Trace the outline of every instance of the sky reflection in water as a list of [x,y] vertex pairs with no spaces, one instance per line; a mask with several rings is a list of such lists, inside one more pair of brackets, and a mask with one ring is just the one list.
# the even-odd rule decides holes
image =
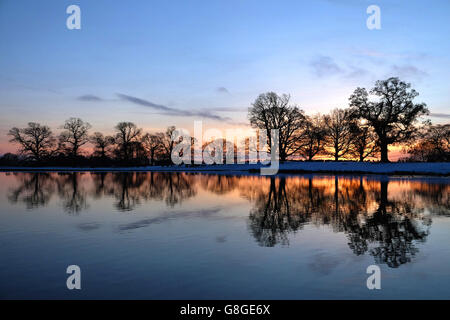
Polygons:
[[[450,298],[450,246],[449,242],[450,186],[448,178],[409,178],[366,176],[327,176],[319,175],[270,177],[213,175],[174,173],[0,173],[0,247],[2,254],[0,265],[0,297],[63,298],[307,298]],[[65,289],[65,266],[77,263],[82,268],[83,289],[77,293]],[[377,263],[382,269],[382,289],[376,292],[366,289],[366,267]]]

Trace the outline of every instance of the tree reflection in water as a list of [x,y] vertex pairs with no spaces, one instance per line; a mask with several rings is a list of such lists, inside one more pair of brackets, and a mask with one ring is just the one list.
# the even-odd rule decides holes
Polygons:
[[65,211],[72,214],[77,214],[89,207],[88,197],[94,200],[109,196],[114,199],[114,207],[120,211],[131,211],[148,201],[162,201],[169,207],[181,205],[185,200],[196,196],[199,189],[222,196],[225,204],[229,198],[238,196],[248,200],[251,204],[248,220],[249,230],[260,246],[288,245],[290,234],[297,232],[307,224],[330,226],[334,232],[343,232],[347,235],[349,248],[357,255],[368,253],[372,255],[377,263],[384,263],[391,267],[397,267],[410,261],[417,252],[417,243],[425,241],[428,236],[432,215],[450,215],[450,186],[447,182],[407,179],[390,179],[386,177],[342,176],[283,176],[271,177],[212,175],[178,173],[149,173],[123,172],[119,173],[13,173],[19,185],[9,191],[8,198],[11,203],[24,203],[29,210],[47,205],[54,195],[58,196]]
[[[283,177],[270,179],[269,187],[261,187],[260,194],[254,197],[254,206],[249,216],[249,227],[257,242],[263,246],[273,246],[277,244],[288,244],[288,234],[301,228],[304,223],[311,223],[322,225],[330,225],[336,232],[345,232],[349,240],[349,246],[355,254],[360,255],[369,252],[375,259],[376,263],[384,263],[394,268],[410,261],[417,252],[416,242],[424,242],[429,233],[431,219],[425,208],[432,214],[450,214],[449,197],[449,186],[444,184],[437,186],[423,182],[412,182],[411,191],[395,192],[392,197],[388,197],[389,179],[385,178],[370,180],[362,177],[354,178],[336,176],[328,178],[289,178]],[[440,195],[436,196],[437,191]]]
[[56,192],[62,202],[64,210],[70,213],[78,213],[88,208],[87,198],[89,194],[93,199],[99,199],[103,197],[113,197],[115,201],[114,206],[118,211],[131,211],[145,201],[154,200],[165,201],[166,205],[172,207],[182,203],[185,199],[196,196],[196,190],[192,178],[183,173],[141,173],[131,172],[109,173],[85,173],[74,172],[70,173],[14,173],[20,185],[10,190],[9,199],[11,203],[25,202],[29,209],[47,205]]
[[8,196],[8,200],[12,203],[22,202],[26,205],[27,209],[32,209],[44,206],[47,204],[55,190],[54,184],[50,174],[46,173],[13,173],[19,182],[19,186],[11,190]]

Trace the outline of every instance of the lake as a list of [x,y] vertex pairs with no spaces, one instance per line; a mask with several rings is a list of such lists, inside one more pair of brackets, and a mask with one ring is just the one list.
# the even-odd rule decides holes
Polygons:
[[[395,299],[450,299],[450,177],[406,177],[330,175],[282,175],[274,177],[180,173],[50,173],[2,172],[0,179],[0,298],[65,299],[95,298],[130,299]],[[78,265],[81,269],[81,290],[68,290],[66,285],[68,265]],[[378,265],[381,271],[381,290],[368,290],[366,283],[369,276],[366,271],[369,265]]]

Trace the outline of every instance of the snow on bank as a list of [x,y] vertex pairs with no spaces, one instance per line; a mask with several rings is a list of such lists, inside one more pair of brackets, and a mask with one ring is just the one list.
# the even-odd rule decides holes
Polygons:
[[[436,163],[386,163],[354,162],[295,162],[291,161],[280,164],[279,169],[280,173],[324,172],[331,173],[358,173],[381,174],[398,174],[439,175],[450,175],[450,162]],[[151,171],[166,172],[250,172],[257,173],[262,166],[259,164],[226,164],[222,165],[211,165],[189,166],[184,165],[178,166],[156,166],[136,167],[96,168],[56,167],[0,167],[0,171],[79,171],[102,172],[124,172],[128,171],[147,172]]]

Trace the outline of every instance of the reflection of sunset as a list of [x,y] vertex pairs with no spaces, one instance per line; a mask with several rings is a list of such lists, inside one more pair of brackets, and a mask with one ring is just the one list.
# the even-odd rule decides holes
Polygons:
[[347,235],[349,248],[356,254],[371,253],[378,263],[385,263],[394,268],[411,261],[417,251],[415,242],[426,241],[433,215],[448,215],[450,211],[450,185],[439,180],[421,180],[368,176],[341,176],[323,175],[262,177],[258,176],[240,176],[153,172],[139,173],[117,173],[15,173],[0,177],[14,187],[9,191],[8,200],[13,203],[23,203],[30,209],[45,206],[56,196],[68,214],[77,214],[88,209],[90,202],[102,198],[112,198],[115,209],[119,211],[132,211],[141,206],[152,208],[152,203],[159,202],[170,208],[195,200],[202,208],[213,207],[218,210],[236,205],[243,208],[242,201],[248,202],[251,211],[242,213],[244,218],[247,214],[248,229],[260,246],[288,245],[291,233],[299,232],[305,225],[328,226],[335,232],[342,232]]

